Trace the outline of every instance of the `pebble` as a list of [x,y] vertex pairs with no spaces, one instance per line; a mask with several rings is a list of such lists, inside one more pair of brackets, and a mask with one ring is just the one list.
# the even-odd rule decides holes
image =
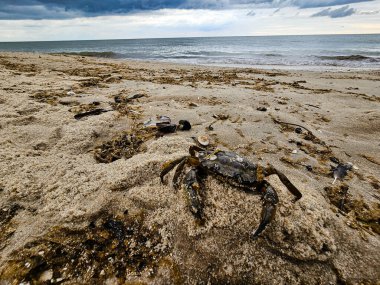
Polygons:
[[51,269],[49,270],[47,270],[43,272],[40,276],[38,281],[41,282],[45,282],[52,279],[53,277],[53,270]]

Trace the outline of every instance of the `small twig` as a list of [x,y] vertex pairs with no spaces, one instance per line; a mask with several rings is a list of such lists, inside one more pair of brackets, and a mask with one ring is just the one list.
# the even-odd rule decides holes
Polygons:
[[280,121],[274,118],[273,117],[273,121],[276,123],[282,124],[291,125],[303,128],[304,129],[309,133],[314,136],[314,135],[310,130],[303,126],[298,124],[289,123]]
[[304,104],[308,106],[309,106],[320,109],[320,107],[315,105],[309,104]]
[[345,151],[343,152],[349,157],[353,157]]
[[360,156],[371,162],[375,164],[380,165],[380,162],[378,161],[374,158],[370,156],[364,154],[360,154]]

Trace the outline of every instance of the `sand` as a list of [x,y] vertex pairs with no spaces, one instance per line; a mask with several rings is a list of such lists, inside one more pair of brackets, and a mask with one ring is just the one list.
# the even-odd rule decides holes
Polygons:
[[[380,159],[379,155],[380,119],[380,71],[317,72],[207,67],[148,62],[122,61],[75,56],[22,53],[0,53],[0,284],[36,283],[41,284],[266,284],[375,284],[380,281],[380,225]],[[214,147],[236,152],[253,162],[263,165],[270,163],[286,174],[304,196],[294,204],[292,196],[275,175],[267,179],[277,191],[280,200],[275,218],[257,240],[251,240],[250,235],[258,226],[262,204],[260,197],[240,190],[209,176],[206,181],[205,204],[205,224],[199,224],[189,210],[185,190],[175,191],[171,185],[172,172],[164,185],[160,183],[159,175],[164,162],[187,155],[189,147],[198,135],[207,135]],[[115,159],[107,164],[95,160],[96,148],[126,132],[141,134],[143,122],[158,115],[168,115],[174,123],[184,118],[192,123],[192,129],[158,137],[141,135],[144,141],[128,158]],[[333,184],[331,169],[338,161],[353,164],[353,168],[344,179]],[[106,112],[76,120],[74,114],[102,107]],[[135,94],[145,95],[121,104],[114,104],[114,96],[126,97]],[[278,121],[301,125],[313,134],[295,132],[295,126],[282,124]]]

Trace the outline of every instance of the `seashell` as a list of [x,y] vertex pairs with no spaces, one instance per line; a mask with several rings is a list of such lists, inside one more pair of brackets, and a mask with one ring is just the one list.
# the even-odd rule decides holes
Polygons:
[[209,143],[209,138],[206,136],[198,136],[197,140],[200,145],[204,146],[208,146],[210,142]]
[[214,154],[211,155],[207,158],[212,161],[217,159],[217,156]]
[[166,123],[170,124],[171,122],[171,118],[167,116],[163,115],[159,116],[157,116],[157,118],[160,124],[161,123]]

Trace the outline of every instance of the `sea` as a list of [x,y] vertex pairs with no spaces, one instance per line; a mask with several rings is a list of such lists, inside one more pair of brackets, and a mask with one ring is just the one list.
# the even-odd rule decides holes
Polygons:
[[380,34],[366,34],[362,35],[334,35],[266,36],[228,37],[203,37],[181,38],[98,40],[62,41],[20,42],[0,42],[0,51],[18,51],[27,52],[76,54],[80,55],[129,60],[160,61],[187,64],[246,67],[298,69],[307,70],[325,70],[380,69]]

